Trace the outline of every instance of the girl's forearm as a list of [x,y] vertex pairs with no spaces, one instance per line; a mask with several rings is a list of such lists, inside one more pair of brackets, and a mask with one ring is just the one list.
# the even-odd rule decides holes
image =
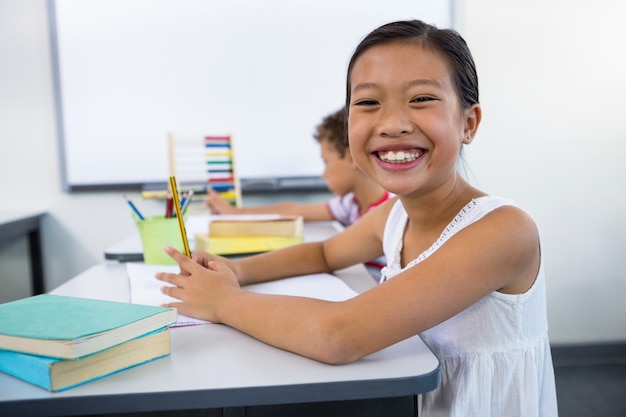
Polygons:
[[326,272],[331,272],[329,269],[325,259],[322,242],[314,242],[310,243],[306,243],[254,256],[243,258],[236,261],[238,272],[237,277],[241,285],[245,285],[277,279],[302,275]]
[[345,316],[343,312],[343,303],[338,303],[300,297],[278,296],[252,293],[241,289],[232,289],[220,302],[220,322],[244,332],[266,343],[325,363],[338,364],[351,362],[359,358],[359,353],[351,351],[351,344],[346,338],[350,332],[345,330]]

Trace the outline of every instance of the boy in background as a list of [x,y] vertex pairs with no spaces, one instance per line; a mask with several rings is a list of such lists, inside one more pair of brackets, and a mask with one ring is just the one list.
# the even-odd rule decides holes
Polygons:
[[[238,208],[231,205],[215,191],[210,190],[206,203],[211,210],[213,214],[270,214],[301,215],[305,221],[327,221],[334,220],[347,227],[353,224],[372,208],[384,202],[390,197],[389,193],[359,170],[353,161],[349,149],[346,125],[346,116],[345,107],[325,117],[317,127],[314,137],[320,145],[322,159],[325,165],[322,177],[326,180],[328,189],[336,196],[325,202],[302,203],[296,202],[284,202],[259,206]],[[369,271],[377,279],[380,274],[380,269],[386,265],[385,258],[380,258],[366,264]]]

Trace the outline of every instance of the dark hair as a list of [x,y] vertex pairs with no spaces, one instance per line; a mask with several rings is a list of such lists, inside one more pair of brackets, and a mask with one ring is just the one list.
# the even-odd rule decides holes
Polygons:
[[360,42],[353,53],[348,66],[347,77],[346,106],[349,110],[351,94],[351,74],[355,63],[362,54],[373,46],[397,42],[414,42],[442,56],[447,62],[454,85],[463,108],[468,108],[479,102],[478,79],[474,62],[470,51],[465,41],[456,31],[449,29],[440,29],[418,20],[392,22],[381,26],[370,33]]
[[324,140],[332,145],[343,159],[348,148],[348,138],[346,122],[346,108],[341,108],[341,109],[325,117],[322,121],[316,128],[314,135],[314,138],[320,143]]

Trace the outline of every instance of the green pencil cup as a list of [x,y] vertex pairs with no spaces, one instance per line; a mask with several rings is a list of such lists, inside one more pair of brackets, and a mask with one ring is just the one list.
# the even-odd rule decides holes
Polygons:
[[164,246],[168,245],[174,247],[183,253],[184,247],[180,230],[177,218],[166,218],[163,216],[155,216],[151,217],[145,217],[145,220],[134,219],[140,234],[143,248],[143,256],[145,264],[171,265],[176,263],[164,250]]

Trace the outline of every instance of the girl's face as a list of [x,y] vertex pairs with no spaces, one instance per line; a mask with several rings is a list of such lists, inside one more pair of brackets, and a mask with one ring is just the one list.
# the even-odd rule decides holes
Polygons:
[[385,189],[400,196],[412,193],[425,193],[454,182],[456,178],[456,162],[462,143],[472,136],[480,118],[478,106],[466,111],[462,109],[445,61],[438,55],[413,43],[399,42],[372,47],[362,54],[354,64],[351,75],[351,92],[348,125],[351,152],[356,165]]

